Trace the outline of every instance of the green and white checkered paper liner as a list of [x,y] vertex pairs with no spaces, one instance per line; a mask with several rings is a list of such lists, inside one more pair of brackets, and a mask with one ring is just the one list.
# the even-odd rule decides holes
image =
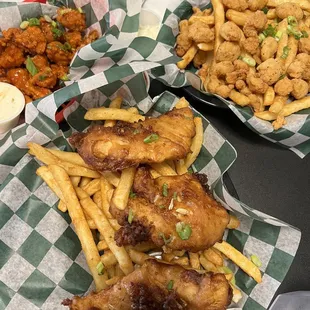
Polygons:
[[[60,212],[57,208],[57,198],[35,172],[41,163],[18,147],[14,152],[15,158],[20,158],[5,178],[0,189],[0,309],[48,310],[65,308],[59,304],[63,299],[89,292],[93,289],[92,279],[78,240],[68,214]],[[243,299],[237,304],[230,307],[252,310],[266,309],[277,289],[284,278],[296,254],[301,235],[299,230],[274,218],[246,206],[231,196],[227,191],[222,180],[223,175],[233,163],[237,155],[235,150],[226,139],[203,117],[204,135],[204,144],[193,169],[207,174],[215,197],[221,201],[229,210],[233,210],[241,220],[241,225],[237,230],[231,231],[224,237],[233,245],[248,256],[255,253],[262,261],[263,282],[259,285],[233,264],[229,266],[234,270],[237,285],[243,292]],[[68,132],[51,131],[51,123],[41,123],[40,134],[30,138],[30,141],[35,141],[52,148],[71,150],[66,138],[75,130],[84,131],[91,123],[83,121],[83,116],[88,108],[109,104],[110,100],[99,89],[78,96],[70,111],[65,114],[71,128]],[[158,115],[171,109],[178,99],[172,94],[166,91],[153,102],[148,101],[149,114]],[[148,85],[142,74],[138,74],[133,79],[140,79],[131,84],[132,88],[120,86],[119,92],[114,89],[116,93],[120,93],[130,99],[137,85],[146,93]],[[4,152],[2,156],[10,163],[12,154],[8,151],[9,156]],[[33,125],[26,124],[26,130]],[[134,105],[131,100],[127,105]],[[36,137],[45,137],[40,140]],[[202,116],[195,111],[196,115]]]
[[[272,142],[289,149],[296,153],[301,158],[305,157],[310,151],[310,109],[303,110],[287,117],[287,124],[275,132],[272,125],[269,121],[262,120],[254,116],[252,109],[248,107],[243,108],[234,104],[232,101],[216,96],[226,104],[244,124],[259,135]],[[180,20],[189,18],[192,14],[192,6],[197,6],[203,9],[211,7],[210,0],[181,0],[176,4],[176,0],[169,8],[169,5],[164,15],[157,41],[166,44],[169,50],[172,52],[176,41],[176,37],[179,33],[178,24]],[[152,69],[150,74],[152,78],[155,78],[172,87],[181,87],[192,84],[197,89],[207,94],[203,89],[199,77],[195,74],[197,70],[192,66],[187,70],[180,71],[175,64],[168,64],[167,66]]]

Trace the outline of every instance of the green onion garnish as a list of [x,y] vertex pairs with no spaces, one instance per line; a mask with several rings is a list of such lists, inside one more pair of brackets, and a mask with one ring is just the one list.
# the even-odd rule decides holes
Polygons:
[[294,17],[296,16],[288,16],[287,18],[288,24],[294,27],[297,26],[298,23],[296,18]]
[[166,245],[172,242],[173,238],[173,236],[171,236],[167,239],[163,233],[159,233],[159,237],[162,238],[165,244]]
[[168,195],[168,186],[165,182],[162,187],[162,193],[164,197],[167,197]]
[[173,199],[176,200],[177,200],[177,192],[174,192],[173,195]]
[[255,59],[249,56],[240,56],[240,59],[251,67],[255,67],[256,63]]
[[38,71],[34,63],[30,57],[28,55],[26,62],[26,68],[32,76],[36,75],[38,72]]
[[308,33],[304,30],[301,31],[302,35],[302,38],[308,38],[309,37]]
[[260,33],[258,37],[259,39],[259,43],[263,42],[266,38],[264,34],[262,33]]
[[63,31],[57,28],[52,28],[51,30],[53,34],[54,38],[58,38],[62,36],[63,35]]
[[252,262],[254,262],[252,263],[258,267],[261,267],[262,263],[258,257],[259,256],[254,255],[250,255],[252,256],[250,257]]
[[28,21],[24,21],[20,24],[20,28],[24,30],[29,26],[29,22]]
[[28,18],[29,26],[40,26],[40,22],[39,19],[35,18],[30,18],[29,20]]
[[136,128],[133,132],[134,135],[139,134],[141,132],[137,129]]
[[45,75],[41,75],[38,77],[39,81],[43,81],[48,77]]
[[128,223],[131,224],[133,220],[134,216],[132,209],[130,207],[129,212],[128,219]]
[[160,137],[156,134],[152,134],[148,136],[142,141],[145,143],[151,143],[157,141],[159,138]]
[[263,13],[265,14],[269,13],[267,12],[269,11],[267,7],[263,7],[265,8],[262,8]]
[[166,207],[164,205],[160,205],[159,207],[160,209],[164,209]]
[[68,78],[67,74],[65,74],[61,77],[59,78],[63,81],[69,81],[69,76]]
[[181,239],[184,240],[188,240],[190,237],[192,233],[192,230],[190,225],[183,222],[178,222],[176,225],[176,231]]
[[267,37],[269,36],[273,37],[275,36],[277,31],[276,32],[276,28],[273,27],[269,24],[267,28],[262,32],[266,38]]
[[131,188],[129,196],[131,198],[135,198],[136,197],[136,193],[133,192]]
[[50,23],[54,22],[53,21],[50,16],[46,15],[43,16],[46,22]]
[[286,74],[282,74],[279,78],[279,80],[281,80],[285,78],[286,76]]
[[283,51],[281,58],[284,59],[286,59],[288,57],[290,49],[288,46],[284,46]]
[[82,9],[83,8],[78,7],[80,8],[77,8],[78,12],[82,14],[83,13],[84,13]]
[[174,281],[172,280],[170,280],[167,285],[167,288],[169,291],[173,289]]
[[282,31],[277,31],[277,32],[275,36],[276,41],[279,41],[281,38],[283,34]]
[[96,268],[98,273],[98,275],[103,275],[104,273],[104,266],[102,262],[101,261],[97,264]]

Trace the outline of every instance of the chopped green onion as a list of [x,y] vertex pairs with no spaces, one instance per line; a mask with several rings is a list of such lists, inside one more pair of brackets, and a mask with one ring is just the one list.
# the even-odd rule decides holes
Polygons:
[[266,38],[266,36],[262,33],[260,33],[258,37],[260,43],[264,41]]
[[226,266],[221,266],[223,267],[219,267],[219,269],[222,273],[227,274],[232,274],[233,272],[230,268]]
[[181,239],[184,240],[188,240],[190,237],[192,233],[192,230],[190,225],[183,222],[178,222],[176,225],[176,231]]
[[38,77],[39,81],[43,81],[48,77],[45,75],[41,75]]
[[298,23],[296,18],[294,17],[296,16],[288,16],[287,18],[288,24],[294,27],[297,26]]
[[265,8],[262,8],[263,13],[265,14],[269,13],[267,12],[269,11],[267,7],[263,7]]
[[63,45],[66,50],[70,51],[72,49],[71,45],[67,42],[66,41]]
[[40,22],[39,19],[35,18],[30,18],[29,20],[28,18],[29,26],[40,26]]
[[50,23],[54,22],[53,21],[50,16],[46,15],[43,16],[46,22]]
[[84,13],[82,9],[83,8],[78,7],[80,8],[77,8],[78,12],[82,14],[83,13]]
[[159,207],[160,209],[164,209],[166,207],[164,205],[160,205]]
[[192,167],[189,167],[188,169],[188,173],[191,174],[195,173],[194,172]]
[[167,197],[168,195],[168,186],[165,182],[162,187],[162,193],[164,197]]
[[242,55],[240,59],[251,67],[255,67],[256,63],[255,59],[249,56],[243,56],[242,58]]
[[184,118],[188,120],[192,120],[194,118],[186,116]]
[[301,31],[302,35],[302,38],[308,38],[309,37],[308,33],[304,30]]
[[69,81],[69,76],[68,78],[67,74],[65,74],[61,77],[59,78],[63,81]]
[[136,193],[133,192],[131,188],[129,196],[131,198],[135,198],[136,197]]
[[283,34],[282,31],[277,31],[277,32],[275,36],[276,41],[279,41],[281,38]]
[[52,28],[51,30],[53,34],[54,38],[58,38],[62,36],[63,35],[63,31],[57,28]]
[[143,140],[144,143],[151,143],[157,141],[159,138],[160,137],[156,134],[152,134],[150,135]]
[[177,198],[177,192],[174,192],[173,195],[173,199],[176,200]]
[[287,32],[289,35],[293,35],[297,41],[298,40],[301,38],[302,38],[302,33],[300,32],[290,25],[288,25],[287,28]]
[[38,72],[38,71],[34,63],[30,57],[28,55],[26,62],[26,68],[32,76],[36,75]]
[[265,36],[266,37],[270,36],[273,37],[275,36],[277,31],[276,32],[276,28],[273,27],[269,24],[267,28],[262,32]]
[[259,256],[253,255],[251,255],[251,260],[255,266],[256,265],[257,267],[261,267],[262,263],[258,257]]
[[68,8],[60,10],[59,14],[60,13],[62,15],[63,15],[72,11],[72,9],[71,8]]
[[286,74],[282,74],[279,78],[279,80],[281,80],[285,78],[286,76]]
[[133,220],[134,216],[132,209],[130,207],[129,212],[128,219],[128,223],[131,224]]
[[231,282],[231,285],[232,283],[235,287],[236,283],[235,276],[233,276],[233,277],[230,282]]
[[167,288],[169,291],[173,289],[174,281],[172,280],[170,280],[167,285]]
[[28,21],[24,21],[20,24],[20,28],[24,30],[29,26],[29,22]]
[[172,242],[173,238],[173,236],[171,236],[167,239],[163,233],[159,233],[159,238],[160,236],[163,240],[165,244],[166,245]]
[[286,59],[288,57],[290,49],[288,46],[284,46],[283,48],[283,52],[281,57],[282,59]]
[[101,261],[97,264],[96,268],[98,273],[98,275],[103,275],[104,273],[104,266],[102,262]]
[[133,132],[134,135],[139,134],[141,132],[137,129],[136,128]]
[[54,21],[51,22],[52,27],[55,27],[53,28],[57,27],[57,23]]

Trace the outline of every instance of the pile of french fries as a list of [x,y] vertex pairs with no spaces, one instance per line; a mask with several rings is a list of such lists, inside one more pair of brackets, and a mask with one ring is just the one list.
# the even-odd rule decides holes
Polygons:
[[[45,164],[37,169],[37,175],[41,177],[51,189],[59,198],[58,209],[64,212],[68,211],[79,239],[96,286],[96,290],[99,291],[114,284],[120,279],[134,270],[135,265],[142,265],[145,260],[155,257],[170,263],[180,265],[186,268],[204,271],[224,273],[233,290],[233,299],[236,303],[241,297],[241,293],[235,285],[232,271],[226,267],[226,259],[230,259],[258,282],[261,282],[261,273],[256,265],[233,247],[226,242],[217,243],[210,249],[197,253],[189,253],[185,251],[173,251],[165,246],[159,250],[153,243],[145,242],[135,246],[118,247],[114,239],[115,233],[120,227],[109,211],[111,203],[121,210],[125,209],[129,198],[134,179],[136,168],[127,168],[119,173],[113,172],[98,173],[86,164],[79,154],[46,148],[32,142],[28,144],[30,154],[35,156],[38,160]],[[182,174],[186,173],[195,160],[199,153],[203,142],[203,130],[201,118],[195,117],[196,133],[191,146],[192,153],[182,160],[175,162],[171,161],[164,163],[151,165],[151,172],[154,179],[161,176]],[[136,108],[129,108],[126,112],[121,108],[122,98],[118,97],[110,103],[110,108],[103,108],[91,109],[86,113],[85,118],[105,121],[104,126],[114,126],[118,120],[133,122],[138,120],[139,115]],[[238,227],[240,221],[234,216],[230,214],[230,221],[227,228],[234,229]],[[182,108],[190,104],[183,98],[176,104],[176,108]]]
[[[257,9],[250,7],[239,8],[237,0],[233,9],[233,1],[221,0],[212,0],[213,11],[209,9],[202,11],[197,8],[193,8],[193,14],[188,21],[182,20],[179,25],[180,31],[177,41],[176,49],[177,53],[184,42],[192,42],[184,55],[177,65],[180,69],[184,69],[193,61],[195,67],[201,68],[198,73],[203,83],[205,90],[231,100],[236,104],[242,107],[248,106],[252,108],[255,116],[263,120],[271,121],[275,131],[279,129],[287,123],[286,117],[292,114],[310,107],[310,100],[308,96],[310,85],[310,77],[307,73],[310,69],[310,60],[304,57],[304,53],[309,55],[308,43],[310,45],[310,5],[308,0],[265,0],[252,1]],[[237,58],[249,66],[249,72],[237,81],[225,78],[221,73],[217,75],[216,63],[228,61],[233,63]],[[185,37],[192,24],[197,22],[202,31],[204,25],[214,31],[214,42],[198,43],[190,35]],[[229,42],[240,46],[240,50],[235,59],[227,58],[219,60],[217,56],[224,43]],[[249,25],[251,20],[256,20],[254,14],[259,11],[265,14],[267,21],[263,29],[254,30],[253,36],[246,33],[244,29]],[[273,74],[268,68],[273,65],[269,60],[275,60],[282,65],[277,80],[268,83],[268,77],[262,78],[263,66]],[[226,39],[220,34],[226,21],[234,23],[241,35],[240,39]],[[245,48],[245,42],[250,38],[257,46],[252,53]],[[300,10],[298,14],[287,8],[288,12],[283,12],[286,8],[282,6],[286,3],[296,5]],[[248,81],[250,74],[256,78],[251,86]],[[262,89],[255,88],[260,83],[265,83]],[[237,75],[238,70],[235,65],[234,71]],[[190,41],[184,41],[186,37]]]

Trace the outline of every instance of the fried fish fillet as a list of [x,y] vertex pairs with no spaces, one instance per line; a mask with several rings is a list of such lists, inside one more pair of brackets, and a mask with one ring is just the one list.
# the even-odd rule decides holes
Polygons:
[[112,309],[123,310],[139,309],[140,310],[156,310],[160,309],[175,310],[225,310],[231,301],[232,295],[230,286],[223,274],[215,274],[209,273],[201,274],[193,270],[186,270],[180,266],[171,265],[153,260],[147,260],[141,268],[137,269],[132,273],[126,276],[113,286],[96,294],[91,294],[85,297],[74,297],[73,300],[65,300],[63,304],[69,306],[71,310],[108,310]]
[[79,133],[75,134],[70,138],[70,142],[76,147],[78,152],[85,161],[88,164],[98,171],[109,171],[120,170],[143,163],[159,163],[171,159],[180,159],[185,157],[190,151],[191,141],[195,134],[195,127],[193,117],[193,111],[189,108],[183,108],[181,109],[174,109],[156,118],[150,118],[142,122],[132,124],[128,123],[119,123],[113,127],[96,126],[92,128],[86,133]]
[[[144,241],[151,241],[155,244],[160,247],[164,245],[174,250],[187,250],[192,252],[196,252],[206,249],[210,247],[222,239],[226,227],[229,221],[229,216],[225,208],[215,201],[211,195],[206,192],[196,176],[188,173],[176,176],[163,176],[153,180],[147,167],[140,167],[137,171],[134,182],[133,190],[136,194],[135,198],[130,198],[126,209],[122,211],[113,206],[110,207],[110,212],[118,221],[122,227],[116,233],[115,238],[118,245],[134,245]],[[129,224],[128,217],[130,208],[133,215],[133,221]]]

